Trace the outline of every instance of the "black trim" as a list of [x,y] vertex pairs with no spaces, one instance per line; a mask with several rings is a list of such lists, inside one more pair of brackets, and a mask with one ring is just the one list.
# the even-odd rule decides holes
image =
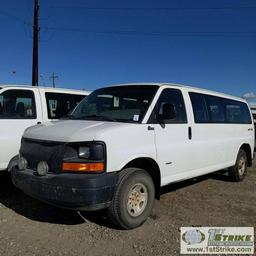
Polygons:
[[24,139],[24,141],[35,143],[50,144],[54,144],[54,143],[63,145],[68,143],[66,142],[64,142],[49,140],[33,139],[25,137],[22,137],[21,143]]
[[32,170],[26,169],[28,170],[21,171],[16,168],[11,171],[13,184],[20,189],[26,194],[40,200],[58,207],[79,210],[99,210],[108,207],[111,201],[117,181],[117,172],[110,173],[94,174],[71,174],[67,173],[55,174],[48,174],[45,176],[39,176]]
[[192,138],[192,128],[190,127],[188,127],[188,137],[190,141]]

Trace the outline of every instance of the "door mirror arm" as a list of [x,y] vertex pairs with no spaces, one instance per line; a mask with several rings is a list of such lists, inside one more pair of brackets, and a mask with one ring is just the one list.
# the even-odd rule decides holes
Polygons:
[[157,122],[158,123],[159,123],[162,128],[165,128],[165,121],[162,117],[162,116],[156,114],[155,117],[155,118]]

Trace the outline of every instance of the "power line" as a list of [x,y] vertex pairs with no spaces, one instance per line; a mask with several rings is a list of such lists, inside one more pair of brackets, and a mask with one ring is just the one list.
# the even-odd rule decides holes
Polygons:
[[[118,35],[127,35],[150,36],[183,36],[206,37],[216,37],[220,36],[227,37],[256,37],[256,32],[207,32],[203,31],[195,32],[186,32],[188,31],[180,32],[174,32],[152,31],[120,30],[95,30],[79,28],[55,27],[49,27],[45,26],[40,28],[40,30],[57,31],[67,32],[88,33],[95,34]],[[133,7],[117,8],[92,7],[83,7],[87,9],[98,10],[204,10],[211,9],[215,10],[228,9],[243,9],[256,8],[255,6],[246,7],[203,7],[198,7],[200,8],[194,7],[186,7],[182,8],[178,7],[164,8],[150,8],[152,7],[145,8],[137,8]],[[6,16],[22,23],[32,28],[33,24],[25,20],[9,13],[4,11],[0,11],[0,15]],[[83,8],[81,5],[79,8]],[[77,6],[72,6],[75,8]]]
[[25,20],[21,18],[9,13],[4,11],[0,11],[0,14],[1,16],[5,16],[17,21],[24,24],[28,26],[32,26],[32,23]]
[[49,8],[60,9],[60,8],[64,9],[68,8],[68,9],[72,8],[77,9],[96,10],[102,10],[107,11],[105,10],[122,11],[133,11],[135,10],[142,11],[146,10],[151,11],[165,11],[190,10],[232,10],[251,9],[255,9],[256,7],[256,6],[245,6],[231,7],[233,6],[225,7],[99,7],[79,6],[75,6],[69,5],[71,6],[52,6]]
[[204,32],[206,31],[198,32],[167,32],[155,31],[151,31],[121,30],[93,30],[77,28],[55,27],[44,27],[41,29],[48,30],[58,31],[69,32],[90,33],[99,34],[120,35],[131,35],[152,36],[208,36],[206,37],[213,36],[217,36],[238,37],[254,37],[256,36],[256,32],[226,32],[228,31],[222,32]]

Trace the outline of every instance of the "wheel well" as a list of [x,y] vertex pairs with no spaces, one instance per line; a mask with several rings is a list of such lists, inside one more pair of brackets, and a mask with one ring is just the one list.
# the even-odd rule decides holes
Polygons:
[[160,170],[158,164],[153,159],[149,158],[139,158],[132,160],[132,161],[125,165],[123,169],[125,168],[132,167],[139,168],[143,169],[148,172],[151,176],[155,186],[155,195],[156,199],[160,199],[160,193],[161,181]]
[[247,156],[248,166],[252,166],[252,161],[251,148],[249,144],[244,144],[239,148],[245,151]]

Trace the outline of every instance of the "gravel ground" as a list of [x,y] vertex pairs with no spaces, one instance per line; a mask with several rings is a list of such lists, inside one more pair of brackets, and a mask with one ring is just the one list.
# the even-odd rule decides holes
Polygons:
[[116,230],[107,220],[104,212],[90,213],[81,213],[81,217],[77,212],[59,209],[44,204],[25,195],[20,191],[12,186],[9,175],[4,173],[0,173],[0,255],[24,255],[28,256],[33,255],[127,255],[168,255],[172,256],[179,255],[179,230],[181,226],[256,226],[256,165],[254,161],[254,167],[249,169],[247,176],[243,182],[238,183],[230,182],[225,174],[214,174],[165,187],[162,192],[161,201],[156,201],[152,214],[142,227],[130,231]]

